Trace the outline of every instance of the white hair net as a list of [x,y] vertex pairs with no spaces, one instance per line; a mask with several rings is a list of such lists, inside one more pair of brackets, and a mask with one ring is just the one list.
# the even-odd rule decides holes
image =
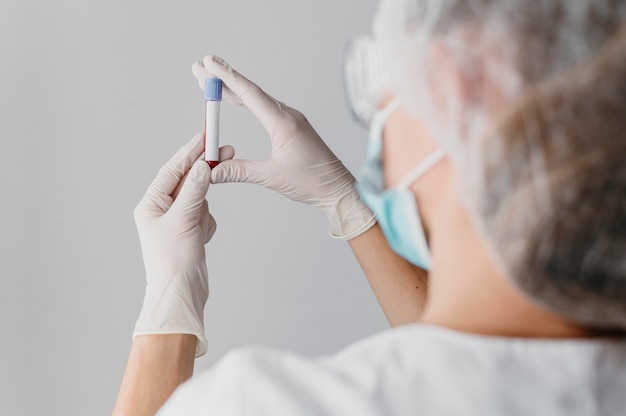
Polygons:
[[[408,110],[425,123],[432,137],[446,149],[462,180],[462,196],[478,228],[490,242],[499,263],[516,285],[535,302],[573,321],[597,329],[626,329],[626,0],[382,0],[374,24],[374,35],[389,66],[394,91],[402,98]],[[453,72],[441,57],[452,63]]]

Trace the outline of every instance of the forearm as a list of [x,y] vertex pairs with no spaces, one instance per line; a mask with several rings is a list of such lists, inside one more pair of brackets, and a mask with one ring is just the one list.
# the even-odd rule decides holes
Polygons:
[[427,290],[427,272],[411,264],[396,254],[389,246],[378,224],[362,234],[348,242],[362,268],[374,293],[384,313],[392,327],[418,321],[424,308]]
[[159,334],[157,335],[143,335],[135,337],[131,349],[127,365],[115,407],[113,411],[113,416],[130,415],[136,416],[143,415],[154,415],[170,396],[176,387],[192,376],[197,340],[196,336],[187,334]]

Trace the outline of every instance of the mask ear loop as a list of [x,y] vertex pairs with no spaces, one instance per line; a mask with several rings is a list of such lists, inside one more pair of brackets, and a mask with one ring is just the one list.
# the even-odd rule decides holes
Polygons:
[[400,98],[396,96],[386,105],[384,109],[382,109],[380,113],[380,117],[384,120],[385,120],[390,116],[392,112],[399,108],[401,104],[401,102]]
[[378,111],[374,116],[372,120],[370,125],[370,129],[378,129],[374,132],[370,132],[370,137],[378,141],[382,141],[382,135],[387,118],[388,119],[392,112],[399,108],[401,104],[399,97],[394,97],[383,109]]
[[396,188],[404,189],[408,188],[410,184],[416,180],[435,165],[445,157],[445,151],[441,148],[434,151],[399,182]]

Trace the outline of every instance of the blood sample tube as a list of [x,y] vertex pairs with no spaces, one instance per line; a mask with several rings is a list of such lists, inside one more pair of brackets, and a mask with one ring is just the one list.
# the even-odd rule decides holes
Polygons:
[[220,103],[222,99],[222,81],[218,78],[207,78],[205,81],[204,95],[205,101],[205,160],[212,169],[219,163],[219,129],[220,107]]

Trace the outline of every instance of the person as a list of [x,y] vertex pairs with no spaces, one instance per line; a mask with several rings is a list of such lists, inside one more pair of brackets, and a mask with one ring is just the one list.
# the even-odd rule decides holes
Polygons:
[[[114,414],[202,415],[389,415],[442,414],[625,415],[626,409],[626,165],[626,5],[622,0],[546,0],[538,3],[513,0],[382,0],[376,15],[371,45],[348,59],[351,75],[366,77],[382,63],[387,75],[380,84],[348,80],[352,113],[370,128],[369,151],[358,182],[337,159],[301,113],[276,100],[216,56],[208,56],[192,67],[195,78],[218,77],[224,81],[226,100],[252,110],[267,130],[272,142],[272,157],[265,161],[236,160],[231,146],[221,149],[221,163],[212,170],[199,159],[203,149],[199,134],[163,167],[135,211],[147,277],[146,292]],[[210,370],[190,379],[194,356],[206,352],[202,313],[208,294],[204,247],[216,229],[205,199],[210,183],[257,182],[294,200],[320,207],[329,219],[331,237],[347,239],[393,328],[356,343],[331,356],[311,359],[267,348],[244,348],[229,353]]]

